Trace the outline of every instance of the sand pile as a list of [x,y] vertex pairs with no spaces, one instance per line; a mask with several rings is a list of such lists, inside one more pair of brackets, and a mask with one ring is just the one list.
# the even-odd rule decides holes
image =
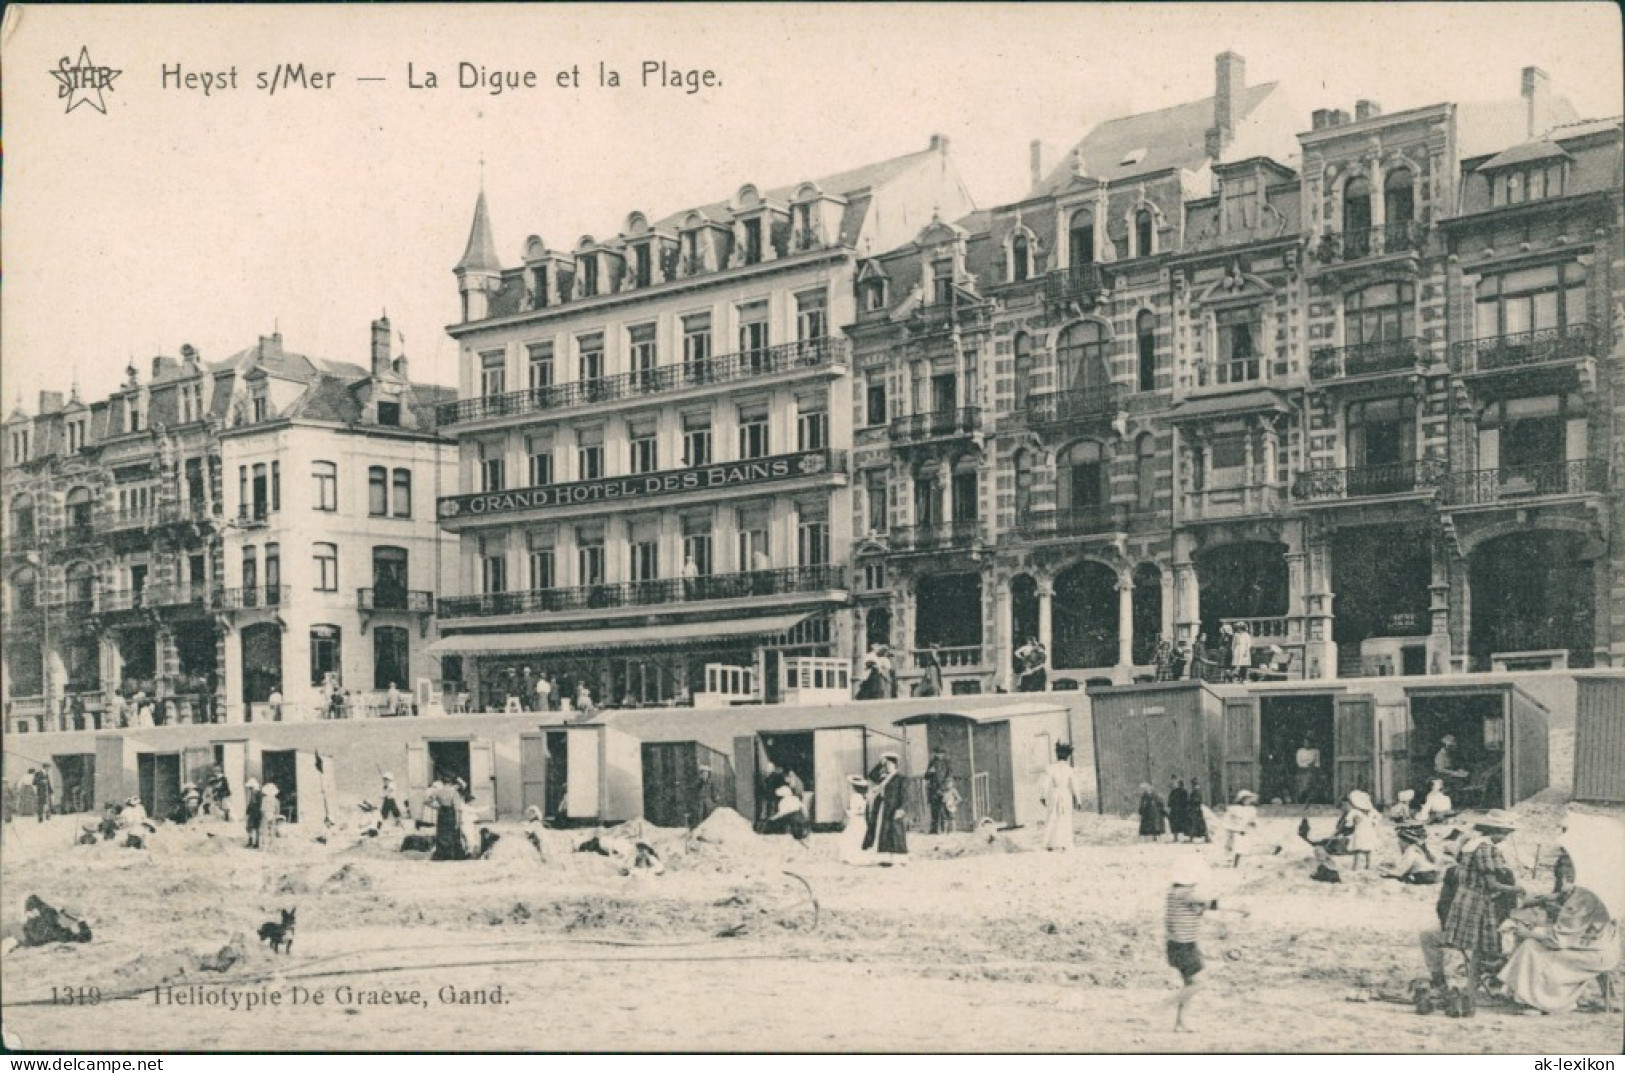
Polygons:
[[374,889],[375,883],[371,874],[361,865],[355,862],[345,864],[321,883],[318,889],[320,893],[364,892]]
[[746,842],[757,837],[749,821],[731,808],[719,807],[693,830],[693,838],[699,842],[720,845],[734,845]]

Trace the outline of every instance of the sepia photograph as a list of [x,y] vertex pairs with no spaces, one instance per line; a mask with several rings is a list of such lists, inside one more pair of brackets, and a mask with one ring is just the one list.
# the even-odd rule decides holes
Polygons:
[[0,29],[6,144],[0,323],[0,1038],[13,1054],[399,1053],[1619,1055],[1625,1032],[1625,40],[1615,3],[1105,3],[8,5]]

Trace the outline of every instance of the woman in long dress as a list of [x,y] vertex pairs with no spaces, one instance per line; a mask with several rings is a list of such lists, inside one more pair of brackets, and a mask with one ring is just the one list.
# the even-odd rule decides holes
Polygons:
[[1141,783],[1140,788],[1140,798],[1138,809],[1140,819],[1139,834],[1143,839],[1148,837],[1153,841],[1160,841],[1160,837],[1167,829],[1166,811],[1163,802],[1149,783]]
[[1046,769],[1041,791],[1041,799],[1047,807],[1045,847],[1047,851],[1069,851],[1074,846],[1073,813],[1079,802],[1076,784],[1076,772],[1071,763],[1072,745],[1062,742],[1055,745],[1055,760]]
[[863,851],[867,825],[868,800],[866,795],[869,787],[868,781],[861,775],[848,776],[849,792],[845,812],[845,820],[839,842],[838,855],[842,863],[855,864],[867,863],[873,859]]
[[1499,975],[1511,996],[1524,1005],[1549,1014],[1573,1009],[1582,992],[1598,975],[1613,970],[1620,961],[1619,930],[1602,901],[1593,892],[1574,886],[1565,895],[1556,919],[1550,926],[1530,928],[1520,925],[1515,934],[1521,940]]
[[871,792],[868,810],[868,826],[862,848],[866,850],[873,849],[880,854],[890,857],[906,856],[908,851],[906,841],[903,780],[898,776],[900,757],[895,753],[885,753],[882,757],[875,785]]

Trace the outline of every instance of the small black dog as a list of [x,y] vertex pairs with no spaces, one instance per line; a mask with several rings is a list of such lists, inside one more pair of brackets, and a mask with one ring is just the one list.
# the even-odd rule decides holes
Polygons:
[[281,919],[280,923],[268,921],[260,926],[258,933],[259,939],[269,942],[273,952],[290,953],[296,926],[295,918],[297,910],[291,909],[280,910]]

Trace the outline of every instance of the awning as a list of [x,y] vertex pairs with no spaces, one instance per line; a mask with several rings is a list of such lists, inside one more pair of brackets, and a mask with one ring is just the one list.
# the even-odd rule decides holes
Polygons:
[[684,623],[675,625],[595,628],[588,626],[564,630],[511,633],[476,633],[444,637],[429,646],[430,653],[435,655],[520,654],[570,651],[586,654],[596,652],[611,656],[624,649],[675,646],[785,632],[809,617],[807,612],[747,619]]
[[1255,389],[1236,393],[1200,397],[1182,402],[1171,409],[1171,419],[1177,421],[1209,416],[1222,413],[1247,413],[1265,411],[1290,412],[1291,408],[1284,396],[1279,392],[1268,389]]
[[1050,703],[1028,702],[996,706],[979,710],[941,711],[915,714],[894,721],[894,725],[901,726],[927,723],[933,719],[941,717],[959,718],[981,724],[1007,721],[1021,717],[1067,714],[1066,706]]

